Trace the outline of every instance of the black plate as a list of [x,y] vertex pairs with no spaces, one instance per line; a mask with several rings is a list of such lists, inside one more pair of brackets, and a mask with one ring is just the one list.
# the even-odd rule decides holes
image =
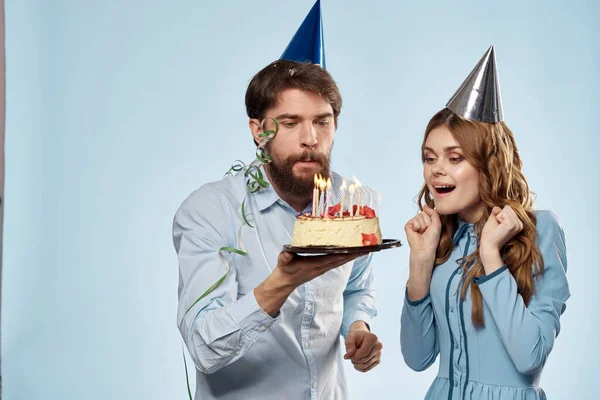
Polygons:
[[314,255],[319,254],[323,255],[330,254],[341,254],[364,253],[376,252],[387,249],[399,247],[402,245],[400,240],[392,239],[383,239],[382,244],[373,246],[351,247],[314,246],[302,247],[297,247],[289,245],[284,245],[283,250],[288,252],[300,254],[312,254]]

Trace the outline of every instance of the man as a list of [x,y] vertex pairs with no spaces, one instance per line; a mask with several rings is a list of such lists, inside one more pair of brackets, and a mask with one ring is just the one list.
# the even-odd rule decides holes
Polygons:
[[[173,235],[180,271],[178,326],[197,369],[196,399],[343,399],[348,398],[340,347],[340,334],[345,337],[346,355],[357,370],[366,372],[380,363],[382,345],[368,327],[376,314],[369,255],[333,255],[304,257],[281,251],[283,245],[290,243],[296,214],[310,211],[314,173],[329,177],[338,189],[343,179],[329,169],[330,154],[342,102],[337,86],[319,59],[314,64],[279,59],[260,71],[250,83],[245,97],[250,129],[256,143],[264,143],[263,121],[278,121],[278,132],[266,144],[263,152],[273,160],[260,167],[267,186],[253,193],[248,187],[247,178],[243,172],[203,186],[186,199],[174,217]],[[377,194],[366,187],[363,192],[365,202],[377,202]]]

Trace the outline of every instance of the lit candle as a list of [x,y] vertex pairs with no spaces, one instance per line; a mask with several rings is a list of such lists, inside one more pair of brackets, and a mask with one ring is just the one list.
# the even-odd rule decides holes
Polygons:
[[343,217],[344,208],[344,204],[346,189],[346,182],[347,181],[343,180],[343,183],[340,188],[341,196],[340,213],[340,217]]
[[319,175],[319,179],[320,199],[320,203],[318,209],[318,215],[322,216],[323,211],[325,207],[325,195],[326,181],[321,177],[323,176]]
[[351,218],[353,215],[353,197],[355,189],[355,184],[351,184],[349,187],[350,196],[349,207],[349,214]]
[[316,180],[318,179],[316,173],[314,176],[314,186],[313,190],[312,207],[312,216],[316,218],[318,205],[317,203],[319,194],[317,186],[318,181]]
[[326,185],[327,191],[326,200],[325,217],[328,217],[329,213],[330,201],[331,201],[332,183],[330,178],[328,178],[327,181]]
[[360,215],[361,193],[362,195],[362,185],[358,179],[353,176],[354,182],[355,180],[357,195],[357,214]]

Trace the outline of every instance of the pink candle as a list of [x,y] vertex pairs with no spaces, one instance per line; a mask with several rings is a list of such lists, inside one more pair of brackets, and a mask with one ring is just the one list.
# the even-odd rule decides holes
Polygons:
[[316,218],[318,205],[317,203],[319,194],[318,192],[317,183],[318,183],[317,178],[318,180],[316,173],[314,176],[314,186],[313,190],[312,207],[312,216]]
[[325,193],[326,183],[320,174],[319,179],[319,186],[320,192],[318,208],[318,215],[321,216],[323,215],[325,204],[324,205],[325,199]]

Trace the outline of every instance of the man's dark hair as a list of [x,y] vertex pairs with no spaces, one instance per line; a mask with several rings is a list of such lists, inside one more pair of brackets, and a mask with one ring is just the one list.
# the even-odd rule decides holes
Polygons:
[[262,120],[267,110],[275,106],[279,95],[283,90],[295,88],[317,93],[330,104],[333,110],[334,122],[337,128],[337,119],[341,111],[342,99],[337,85],[329,73],[318,65],[306,62],[298,62],[286,60],[278,60],[271,63],[256,74],[249,84],[245,98],[246,108],[248,117]]

